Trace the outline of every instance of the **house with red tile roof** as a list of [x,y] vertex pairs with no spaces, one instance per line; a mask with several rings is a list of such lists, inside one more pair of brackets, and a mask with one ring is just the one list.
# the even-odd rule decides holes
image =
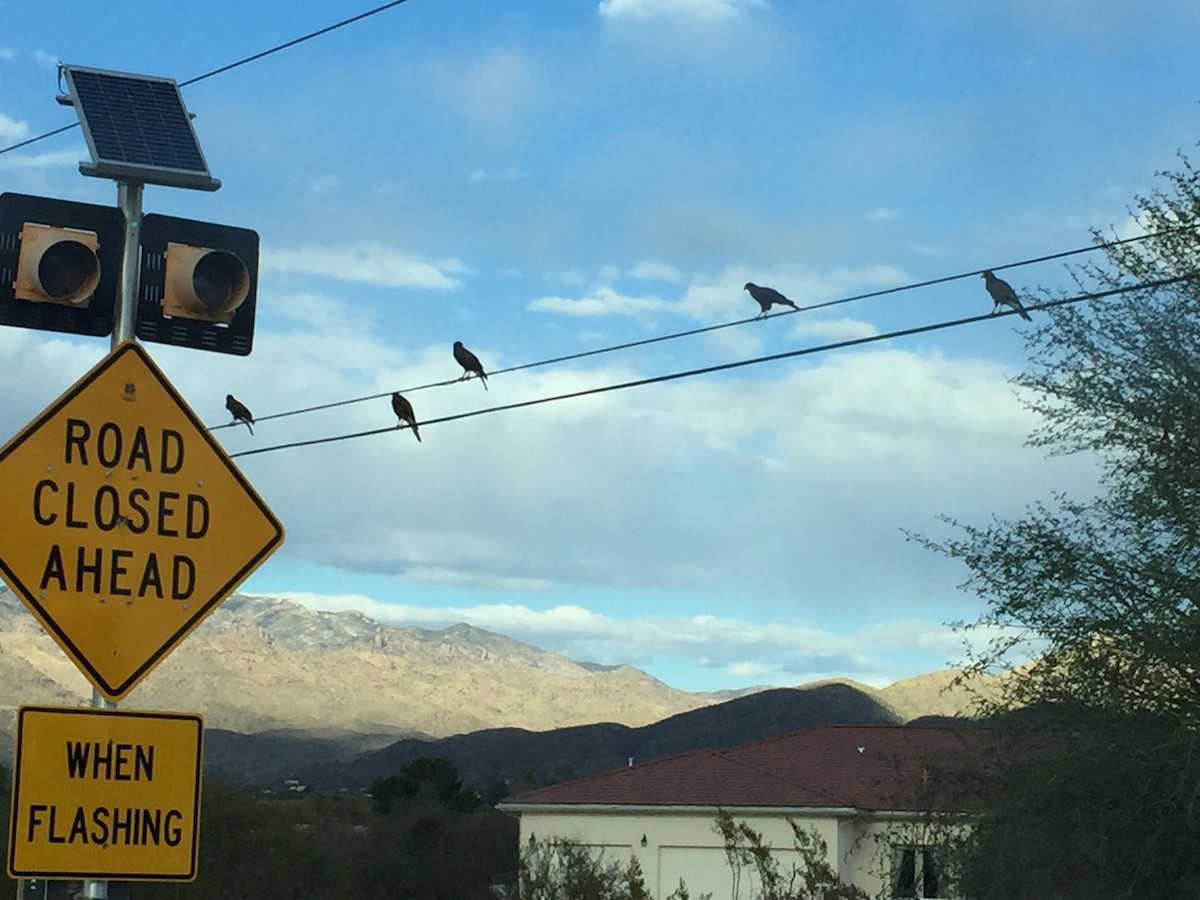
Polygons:
[[735,880],[713,821],[721,809],[760,833],[785,872],[797,860],[790,821],[816,832],[826,845],[828,863],[844,882],[862,887],[871,897],[940,898],[948,895],[937,851],[925,831],[934,773],[984,746],[979,731],[959,728],[872,725],[816,727],[722,751],[703,749],[628,767],[511,796],[498,807],[519,817],[521,840],[570,840],[621,861],[636,856],[653,897],[667,897],[683,881],[694,898],[710,891],[714,899],[745,900],[757,890],[748,873]]

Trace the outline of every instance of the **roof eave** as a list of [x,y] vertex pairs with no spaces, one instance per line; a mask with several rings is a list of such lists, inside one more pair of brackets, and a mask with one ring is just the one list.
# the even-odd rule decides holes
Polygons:
[[863,812],[852,807],[809,807],[688,804],[649,804],[555,803],[514,803],[500,802],[496,807],[499,811],[518,815],[526,813],[567,813],[590,814],[617,813],[703,813],[714,814],[721,810],[737,810],[739,814],[802,815],[829,817],[844,817],[857,815]]

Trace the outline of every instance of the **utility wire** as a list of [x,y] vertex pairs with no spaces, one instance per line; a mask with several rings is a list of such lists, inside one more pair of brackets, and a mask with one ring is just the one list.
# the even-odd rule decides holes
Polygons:
[[[274,54],[400,5],[409,0],[392,0],[392,1],[284,43],[178,83],[180,87],[188,86]],[[78,122],[73,123],[6,147],[0,148],[0,155],[29,145],[80,126]]]
[[392,0],[390,2],[287,42],[182,82],[180,86],[188,86],[217,75],[292,47],[395,7],[407,2],[407,0]]
[[[711,332],[759,321],[762,317],[756,316],[723,323],[593,349],[496,370],[487,377],[519,371]],[[974,270],[966,272],[854,295],[773,314],[770,319],[931,286],[978,275],[985,270]],[[1195,226],[1186,225],[1158,232],[1088,246],[996,266],[986,270],[995,272],[1068,257],[1096,250],[1101,250],[1129,243],[1167,236],[1178,231],[1193,231]],[[260,417],[256,422],[304,414],[361,402],[366,402],[391,396],[392,390],[291,410]],[[451,379],[401,388],[399,393],[408,394],[431,388],[453,385],[462,379]],[[241,423],[231,422],[213,426],[209,430],[232,427]]]
[[[726,363],[529,400],[489,407],[418,422],[421,427],[554,402],[698,376],[776,361],[821,353],[902,337],[931,332],[1018,314],[1015,310],[990,313],[918,326],[900,330]],[[1133,291],[1159,288],[1199,278],[1200,272],[1070,297],[1025,307],[1028,310],[1040,310],[1108,297]],[[287,443],[229,454],[234,458],[320,444],[336,442],[398,431],[399,425],[384,428]]]
[[37,142],[49,137],[64,133],[74,128],[79,127],[79,121],[75,122],[45,133],[5,147],[0,149],[0,154],[19,149]]

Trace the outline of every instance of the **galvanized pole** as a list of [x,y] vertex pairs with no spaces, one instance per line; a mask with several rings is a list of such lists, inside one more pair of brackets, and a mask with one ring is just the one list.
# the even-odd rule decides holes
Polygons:
[[136,322],[137,296],[139,287],[140,237],[143,216],[142,205],[144,184],[136,181],[119,181],[118,186],[118,205],[125,218],[124,241],[117,300],[114,310],[114,325],[111,344],[112,349],[116,349],[123,341],[133,339]]
[[[114,315],[111,349],[115,350],[121,343],[134,338],[140,268],[140,234],[143,213],[142,204],[144,184],[134,181],[119,181],[118,186],[118,205],[125,217],[124,245]],[[89,900],[108,900],[108,880],[85,880],[83,884],[83,896]],[[91,707],[97,709],[113,709],[118,705],[106,699],[94,688],[91,700]]]

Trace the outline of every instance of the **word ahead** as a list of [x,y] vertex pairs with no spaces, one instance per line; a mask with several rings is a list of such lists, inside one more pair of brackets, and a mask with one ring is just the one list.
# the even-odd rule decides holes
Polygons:
[[0,537],[0,574],[104,696],[119,700],[283,541],[281,525],[141,347],[131,342],[118,348],[0,450],[0,508],[6,511],[6,526]]
[[191,880],[196,874],[198,822],[203,723],[199,715],[71,708],[22,707],[19,713],[16,766],[7,870],[14,877],[89,877],[129,880]]

